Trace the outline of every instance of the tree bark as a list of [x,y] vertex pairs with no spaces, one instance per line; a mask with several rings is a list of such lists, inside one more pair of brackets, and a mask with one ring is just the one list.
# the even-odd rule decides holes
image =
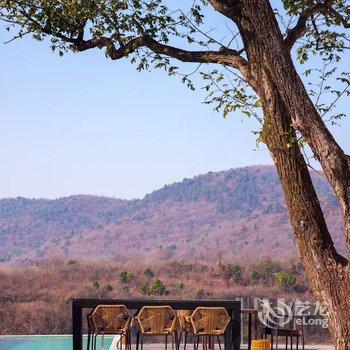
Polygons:
[[287,48],[268,0],[242,1],[234,1],[212,0],[212,5],[220,12],[235,21],[240,31],[244,44],[253,79],[249,82],[261,98],[264,115],[264,123],[262,137],[268,148],[276,166],[282,185],[299,255],[308,275],[311,286],[317,298],[322,302],[327,304],[329,327],[337,350],[350,350],[350,285],[348,261],[336,252],[329,232],[305,161],[296,138],[295,127],[301,132],[318,158],[329,181],[333,187],[341,205],[347,235],[348,247],[350,246],[350,213],[349,208],[350,186],[350,176],[348,159],[325,126],[310,99],[294,67],[290,54]]
[[[269,72],[277,87],[281,93],[281,97],[289,111],[293,127],[299,130],[317,158],[338,199],[342,213],[348,247],[350,247],[350,157],[346,155],[330,133],[316,109],[305,88],[295,68],[290,54],[290,50],[283,38],[269,1],[265,0],[232,1],[210,0],[216,10],[235,21],[241,33],[250,65],[256,70],[265,64],[272,68]],[[259,81],[259,71],[254,80]],[[347,254],[350,258],[350,248]]]
[[282,99],[274,86],[274,95],[267,99],[262,101],[265,119],[264,127],[262,136],[268,147],[277,169],[283,189],[295,238],[297,249],[313,290],[318,300],[327,305],[329,327],[337,350],[350,350],[350,319],[348,311],[350,307],[350,299],[349,295],[350,289],[347,260],[338,254],[335,249],[330,235],[327,228],[321,208],[308,171],[306,163],[300,151],[298,144],[289,140],[295,136],[294,130],[290,127],[291,119]]

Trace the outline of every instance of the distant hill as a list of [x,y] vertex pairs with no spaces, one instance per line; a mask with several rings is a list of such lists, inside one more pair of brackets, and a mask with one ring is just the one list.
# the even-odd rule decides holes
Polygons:
[[[220,259],[249,260],[264,256],[279,259],[288,259],[296,256],[293,238],[278,176],[273,166],[254,166],[218,172],[212,172],[166,186],[146,196],[142,199],[129,201],[110,198],[84,195],[71,196],[54,200],[17,198],[0,200],[0,262],[23,263],[37,263],[45,260],[92,259],[110,259],[124,261],[131,259],[142,259],[146,261],[163,261],[171,259],[186,260],[198,259],[209,262]],[[321,173],[313,172],[312,176],[336,245],[342,252],[344,248],[342,230],[342,224],[337,203],[327,182]]]

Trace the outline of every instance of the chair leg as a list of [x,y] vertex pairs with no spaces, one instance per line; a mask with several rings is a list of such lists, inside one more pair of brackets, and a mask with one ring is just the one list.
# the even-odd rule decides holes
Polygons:
[[168,335],[166,335],[165,338],[165,350],[167,350],[167,345],[168,339],[167,341]]
[[[271,350],[273,350],[273,344],[274,340],[273,339],[273,334],[271,330]],[[276,336],[277,338],[277,335]]]
[[117,342],[116,345],[116,350],[122,350],[122,339],[123,335],[120,335],[120,337]]
[[168,344],[168,337],[172,338],[171,339],[171,342],[172,350],[174,350],[174,338],[173,334],[168,334],[166,337],[167,340],[166,340]]
[[285,350],[288,350],[288,338],[286,335],[285,339],[286,337],[286,341]]
[[[177,350],[177,346],[176,342],[175,338],[176,340],[176,335],[175,334],[171,334],[170,336],[172,340],[172,350]],[[174,345],[176,345],[176,349],[174,349]]]
[[116,350],[123,350],[123,338],[125,335],[126,334],[121,334],[119,339],[116,344]]
[[94,338],[94,350],[96,350],[97,346],[97,333]]
[[[188,335],[187,331],[185,331],[184,338],[184,350],[186,350],[187,340],[187,335]],[[179,346],[180,348],[180,344],[179,342]]]
[[293,350],[293,338],[291,335],[290,340],[290,345],[291,345],[290,349]]
[[[219,344],[219,349],[221,350],[220,336],[217,336],[218,346]],[[215,350],[215,342],[213,347],[214,349],[212,350]]]
[[196,350],[198,350],[199,346],[200,336],[196,336],[194,342],[195,347],[193,348]]
[[296,342],[296,350],[298,350],[299,342],[299,338],[297,335]]
[[209,336],[209,348],[210,350],[214,350],[215,346],[214,342],[214,338],[211,336]]
[[305,342],[304,335],[302,335],[302,350],[305,350]]
[[177,343],[178,347],[177,350],[180,350],[180,344],[182,339],[182,335],[184,331],[182,330],[181,329],[179,333],[176,332],[177,336]]
[[144,334],[141,334],[141,341],[140,339],[141,346],[141,350],[143,350],[143,344],[144,338]]
[[[128,335],[127,331],[125,332],[124,332],[122,336],[124,339],[124,350],[128,350]],[[121,350],[123,350],[123,340],[121,343]]]
[[120,350],[123,350],[123,340],[124,342],[124,350],[128,350],[128,345],[127,332],[123,332],[125,333],[121,334],[120,341],[121,339],[121,343]]
[[141,332],[137,331],[136,338],[136,350],[139,350],[140,334],[140,333]]
[[129,329],[127,332],[127,350],[131,350],[131,333]]
[[[276,350],[278,350],[278,334],[276,334]],[[273,344],[272,340],[271,343],[272,345],[270,346],[273,346]]]
[[123,350],[123,339],[125,343],[125,350],[128,350],[128,331],[125,332],[121,334],[120,335],[120,339],[118,340],[116,345],[117,349],[118,350]]
[[175,346],[175,350],[179,350],[179,336],[177,330],[175,330],[174,333],[173,337],[174,339]]
[[91,333],[89,329],[88,331],[87,346],[87,350],[90,350],[90,337]]

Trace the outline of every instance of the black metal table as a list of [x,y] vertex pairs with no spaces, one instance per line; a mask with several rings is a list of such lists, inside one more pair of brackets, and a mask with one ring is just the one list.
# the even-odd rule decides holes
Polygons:
[[83,343],[82,324],[82,309],[87,308],[91,309],[102,304],[107,305],[114,305],[123,304],[129,309],[137,310],[147,305],[169,305],[176,310],[192,310],[199,306],[208,307],[225,307],[232,319],[230,327],[225,335],[225,350],[240,350],[241,309],[241,305],[240,301],[224,300],[210,300],[166,300],[118,299],[73,299],[72,304],[73,350],[82,350]]
[[251,348],[252,336],[252,331],[253,325],[252,320],[252,316],[254,316],[254,339],[257,339],[258,337],[258,325],[257,314],[258,314],[257,310],[253,309],[241,309],[241,314],[244,315],[248,315],[248,350],[252,349]]

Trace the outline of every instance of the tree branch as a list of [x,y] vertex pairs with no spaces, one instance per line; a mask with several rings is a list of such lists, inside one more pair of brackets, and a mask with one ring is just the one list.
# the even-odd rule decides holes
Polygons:
[[226,65],[237,69],[247,74],[249,70],[248,67],[248,62],[241,56],[239,51],[238,51],[223,47],[218,51],[190,51],[160,43],[147,35],[144,35],[133,39],[118,48],[116,48],[112,38],[102,37],[88,40],[72,41],[72,47],[78,51],[84,51],[92,48],[99,47],[99,48],[106,47],[108,54],[113,61],[127,56],[142,47],[146,47],[155,53],[171,57],[179,60],[183,62],[204,63],[214,63]]
[[[18,5],[20,8],[19,13],[37,28],[35,29],[45,34],[58,38],[64,42],[70,44],[72,49],[78,51],[84,51],[95,48],[101,48],[105,47],[108,55],[113,61],[127,56],[142,47],[146,47],[157,54],[168,56],[179,60],[183,62],[204,63],[216,63],[232,67],[239,70],[247,78],[250,74],[249,63],[240,55],[244,49],[238,51],[223,46],[217,51],[190,51],[161,43],[146,34],[141,26],[140,29],[141,35],[131,40],[125,44],[121,44],[120,36],[117,32],[110,37],[103,36],[99,37],[95,37],[88,40],[84,40],[84,28],[86,24],[86,20],[76,29],[78,33],[76,37],[66,35],[61,32],[52,29],[50,22],[50,13],[45,14],[48,16],[47,23],[43,26],[29,14],[27,12],[19,2]],[[116,41],[119,42],[119,48],[115,46]],[[139,23],[135,22],[136,26]]]
[[285,39],[285,43],[288,49],[290,50],[296,41],[300,38],[305,34],[307,29],[306,25],[308,20],[312,19],[313,15],[318,14],[316,13],[321,13],[326,16],[331,15],[341,23],[344,28],[350,28],[350,23],[335,9],[331,5],[331,0],[326,0],[321,3],[317,3],[307,9],[301,13],[299,18],[295,27],[287,31],[287,36]]
[[301,13],[296,25],[291,29],[287,31],[287,35],[285,39],[285,43],[287,48],[290,50],[296,41],[300,38],[305,34],[307,29],[306,25],[308,20],[312,18],[313,15],[326,9],[325,4],[326,3],[316,3]]
[[327,6],[327,8],[328,12],[334,16],[334,17],[338,19],[345,29],[346,28],[350,28],[350,22],[345,19],[339,12],[330,6]]

